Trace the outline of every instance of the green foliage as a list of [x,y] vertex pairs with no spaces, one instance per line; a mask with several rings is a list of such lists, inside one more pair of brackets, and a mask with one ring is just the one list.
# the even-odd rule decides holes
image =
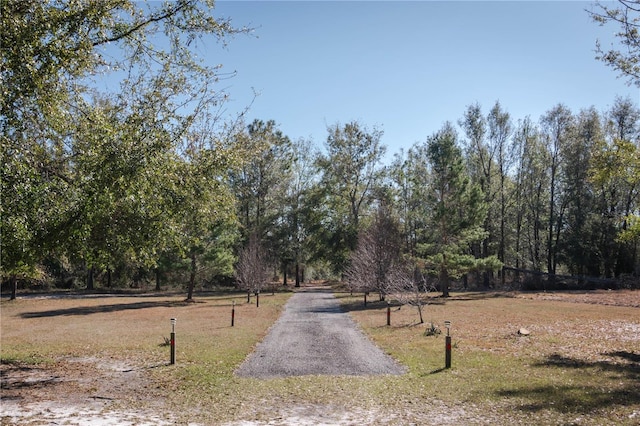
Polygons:
[[316,163],[321,176],[319,191],[315,193],[324,207],[322,220],[328,244],[322,248],[330,258],[336,271],[343,271],[349,254],[356,246],[358,233],[361,229],[361,218],[368,213],[374,198],[374,190],[382,180],[382,170],[380,164],[386,148],[381,143],[382,131],[375,129],[370,131],[357,122],[351,122],[341,126],[337,124],[328,128],[329,134],[325,143],[326,153],[319,155]]
[[439,327],[432,322],[431,322],[429,326],[426,328],[424,332],[424,336],[428,337],[433,336],[437,336],[441,334],[442,333]]
[[609,24],[617,25],[620,29],[615,34],[622,46],[620,49],[611,48],[605,51],[598,41],[596,45],[596,58],[628,78],[629,83],[640,86],[640,19],[639,10],[640,3],[636,0],[623,0],[612,6],[609,2],[597,2],[597,10],[589,12],[593,20],[602,26]]
[[[34,276],[44,258],[51,255],[84,263],[88,270],[108,270],[123,263],[142,268],[154,268],[162,254],[172,250],[189,254],[195,245],[203,254],[207,248],[199,239],[214,240],[224,234],[214,230],[220,223],[231,223],[233,199],[220,179],[229,169],[233,157],[211,142],[207,150],[193,149],[193,127],[226,97],[211,86],[218,80],[218,69],[205,67],[192,52],[200,40],[211,35],[216,39],[247,30],[234,28],[226,21],[211,17],[212,2],[182,1],[145,4],[120,0],[95,2],[47,1],[9,1],[0,3],[1,86],[0,117],[2,152],[2,276]],[[101,94],[89,89],[102,74],[110,74],[120,87],[117,95]],[[228,254],[219,253],[210,259],[223,265],[219,269],[229,273],[232,260]]]
[[419,244],[424,244],[426,222],[431,208],[426,201],[430,191],[429,184],[431,180],[431,172],[429,168],[429,163],[426,144],[416,144],[407,151],[406,155],[397,155],[390,169],[390,179],[393,184],[394,192],[394,207],[400,219],[404,241],[404,250],[411,257],[416,258]]
[[432,173],[429,225],[428,231],[430,235],[424,248],[428,267],[439,279],[444,296],[448,296],[449,278],[458,278],[469,271],[497,264],[494,259],[487,262],[479,262],[470,251],[470,245],[485,238],[487,232],[482,228],[487,212],[487,207],[480,187],[471,182],[464,165],[462,153],[456,142],[456,134],[450,126],[445,126],[442,130],[430,138],[427,143],[427,151]]
[[616,216],[610,218],[614,221],[610,225],[616,229],[618,241],[623,243],[636,241],[640,236],[637,214],[624,205],[624,199],[615,199],[611,197],[617,192],[629,193],[632,198],[635,194],[635,190],[640,184],[640,151],[636,145],[629,141],[615,138],[610,145],[602,141],[597,144],[590,173],[591,180],[597,187],[602,188],[600,193],[609,207]]
[[547,165],[549,161],[549,154],[542,142],[539,130],[535,124],[527,119],[522,122],[515,135],[517,147],[516,151],[520,160],[517,166],[514,191],[516,222],[516,266],[521,266],[541,272],[545,256],[544,249],[544,224],[548,222],[548,211],[547,196],[549,189],[549,177],[547,171]]
[[459,123],[466,135],[467,140],[463,142],[466,163],[471,179],[479,185],[482,191],[487,208],[487,213],[483,226],[487,232],[486,236],[471,248],[475,255],[482,257],[496,255],[504,262],[508,254],[506,248],[508,235],[507,222],[507,215],[509,200],[509,179],[508,172],[514,162],[512,133],[513,129],[509,112],[504,111],[501,104],[497,101],[486,116],[482,112],[481,106],[477,103],[469,106]]
[[[450,280],[482,273],[486,281],[502,262],[514,267],[610,277],[634,272],[639,266],[640,111],[629,99],[618,99],[610,110],[602,114],[592,108],[575,114],[562,105],[555,106],[536,123],[523,119],[514,131],[509,114],[497,102],[486,115],[478,104],[468,107],[459,123],[466,135],[464,152],[451,125],[396,157],[387,174],[381,163],[385,151],[380,130],[354,122],[329,127],[323,154],[315,154],[309,141],[292,142],[272,121],[255,120],[239,132],[233,125],[224,135],[217,115],[226,95],[215,88],[221,74],[220,67],[208,68],[194,55],[200,43],[247,31],[212,17],[213,2],[178,1],[142,3],[125,0],[106,0],[98,2],[10,0],[0,2],[0,193],[1,275],[3,279],[45,279],[47,272],[77,279],[80,271],[116,276],[122,282],[151,274],[182,283],[189,274],[189,289],[218,275],[231,275],[239,241],[257,233],[269,254],[268,263],[285,269],[306,263],[330,264],[335,275],[343,274],[361,232],[375,222],[373,212],[383,204],[399,223],[404,257],[422,264],[441,280],[445,291]],[[626,49],[597,52],[600,58],[639,85],[636,2],[621,2],[618,6],[602,5],[591,16],[602,24],[617,22],[624,29],[618,35]],[[98,91],[103,77],[107,77],[115,93]]]
[[590,218],[597,246],[601,248],[591,262],[598,266],[598,271],[606,276],[632,272],[637,262],[634,255],[639,235],[637,226],[638,186],[640,182],[640,154],[638,148],[638,123],[640,113],[630,100],[618,98],[615,104],[607,116],[604,134],[593,143],[591,158],[588,169],[588,181],[593,188],[593,214]]
[[241,150],[243,159],[239,168],[230,172],[230,183],[238,204],[237,212],[245,241],[254,233],[264,243],[273,263],[281,263],[291,258],[293,249],[289,239],[291,223],[289,215],[290,209],[288,193],[294,178],[292,171],[294,160],[293,143],[277,127],[275,121],[271,120],[266,122],[256,119],[243,131],[236,135],[236,146]]

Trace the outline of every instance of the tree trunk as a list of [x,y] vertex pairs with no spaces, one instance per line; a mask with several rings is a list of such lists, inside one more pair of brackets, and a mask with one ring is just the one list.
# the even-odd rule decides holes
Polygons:
[[197,265],[195,252],[193,252],[191,256],[191,267],[190,280],[189,282],[187,300],[189,301],[193,300],[193,293],[195,285],[196,271]]
[[555,216],[554,212],[555,202],[555,158],[552,163],[550,188],[549,211],[547,245],[547,271],[549,275],[550,283],[554,285],[555,278],[554,276],[555,272],[553,267],[555,255],[555,248],[553,244],[554,228]]
[[156,291],[160,291],[161,289],[161,281],[160,272],[159,268],[155,268],[155,277],[156,285],[155,289]]
[[298,262],[296,260],[295,269],[295,287],[300,287],[300,266]]
[[506,239],[505,232],[506,234],[506,207],[505,184],[505,176],[504,172],[501,166],[501,207],[500,230],[500,241],[498,251],[498,259],[504,264],[506,255],[505,253]]
[[94,290],[94,267],[92,266],[88,268],[87,275],[87,290],[91,291]]
[[287,281],[288,277],[288,264],[285,262],[284,261],[283,268],[283,286],[286,287],[288,283]]
[[448,272],[446,268],[443,268],[440,273],[439,279],[442,289],[442,297],[450,297],[449,290],[449,277]]
[[107,287],[110,288],[112,287],[112,272],[110,268],[108,268],[107,271]]
[[17,285],[18,281],[16,276],[15,275],[11,275],[9,280],[10,282],[11,293],[10,300],[16,300],[17,296]]

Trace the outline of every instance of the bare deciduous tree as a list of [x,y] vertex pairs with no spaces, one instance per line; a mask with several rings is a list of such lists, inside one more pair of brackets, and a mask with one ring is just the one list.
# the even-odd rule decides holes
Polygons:
[[434,284],[435,278],[423,275],[422,273],[418,272],[416,267],[410,264],[398,264],[390,270],[389,279],[390,285],[388,289],[388,295],[403,305],[410,305],[415,307],[419,313],[420,324],[424,323],[423,314],[424,306],[428,305],[429,297],[429,293],[437,291]]
[[251,293],[257,294],[268,280],[268,265],[266,253],[255,233],[250,238],[245,248],[240,252],[236,269],[236,278],[239,288],[247,292],[249,298]]
[[390,286],[390,275],[393,268],[399,262],[401,239],[397,224],[385,206],[380,206],[372,225],[360,234],[356,250],[352,253],[349,266],[346,272],[347,283],[351,291],[369,292],[374,291],[379,294],[380,300],[384,300]]

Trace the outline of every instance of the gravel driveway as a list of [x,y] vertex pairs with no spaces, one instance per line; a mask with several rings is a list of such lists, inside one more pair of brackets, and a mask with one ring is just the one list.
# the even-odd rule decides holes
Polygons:
[[330,290],[314,288],[294,294],[285,306],[283,314],[273,326],[265,338],[236,371],[236,375],[243,377],[264,378],[310,375],[399,375],[404,373],[406,369],[384,353],[365,336],[348,314],[342,311],[338,301]]

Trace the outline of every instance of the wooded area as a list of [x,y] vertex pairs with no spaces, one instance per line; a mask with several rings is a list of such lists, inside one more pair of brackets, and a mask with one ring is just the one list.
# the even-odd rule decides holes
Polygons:
[[[438,288],[446,294],[451,283],[482,287],[502,286],[502,266],[545,273],[545,284],[552,288],[557,274],[607,279],[627,277],[624,285],[638,285],[640,270],[640,111],[631,99],[618,98],[612,107],[602,112],[593,106],[574,112],[561,104],[551,106],[541,118],[514,120],[498,101],[487,110],[473,103],[456,118],[460,131],[448,122],[440,129],[425,129],[425,140],[385,161],[383,131],[355,121],[330,125],[322,147],[309,140],[290,140],[273,120],[221,122],[217,114],[227,95],[215,85],[225,74],[198,63],[189,47],[207,37],[219,39],[247,31],[211,17],[211,4],[183,0],[141,9],[133,3],[112,0],[93,3],[0,2],[2,58],[2,222],[2,280],[14,290],[18,281],[27,286],[73,288],[186,287],[190,299],[197,286],[240,283],[252,291],[260,290],[235,267],[255,258],[260,270],[284,282],[347,276],[357,270],[369,272],[366,289],[402,270],[437,279]],[[92,84],[92,75],[111,72],[121,74],[119,93],[98,92]],[[119,49],[117,62],[102,48]],[[152,44],[153,37],[161,37],[166,43]]]

